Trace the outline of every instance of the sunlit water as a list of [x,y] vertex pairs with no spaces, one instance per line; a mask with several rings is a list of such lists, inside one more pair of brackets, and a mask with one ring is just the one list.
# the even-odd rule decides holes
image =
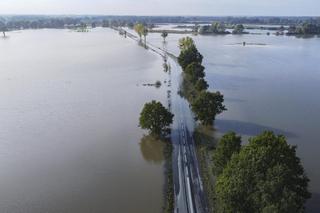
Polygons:
[[[199,50],[204,55],[204,64],[206,68],[206,78],[210,85],[210,90],[219,90],[223,92],[228,110],[218,117],[215,125],[217,138],[231,130],[243,136],[244,142],[250,137],[261,133],[266,130],[271,130],[278,134],[286,135],[289,143],[298,146],[297,152],[306,170],[307,175],[311,179],[310,189],[313,193],[313,197],[308,204],[308,212],[320,210],[320,157],[319,153],[320,147],[319,135],[320,125],[320,69],[319,65],[320,37],[306,39],[283,36],[278,37],[273,35],[267,36],[264,31],[263,35],[192,36]],[[178,44],[178,39],[187,35],[175,35],[169,34],[166,45],[168,50],[176,55],[179,55]],[[149,34],[149,41],[158,46],[162,46],[162,39],[159,34]],[[253,45],[242,46],[243,41]]]
[[148,141],[138,126],[139,114],[145,102],[155,99],[166,103],[166,88],[143,87],[142,83],[153,83],[158,80],[163,81],[168,77],[163,71],[161,58],[154,54],[145,50],[132,41],[121,37],[112,30],[96,29],[88,33],[78,33],[65,30],[42,30],[15,32],[8,33],[9,38],[0,40],[0,212],[19,213],[31,213],[108,212],[112,213],[135,212],[140,213],[161,212],[163,196],[163,145]]

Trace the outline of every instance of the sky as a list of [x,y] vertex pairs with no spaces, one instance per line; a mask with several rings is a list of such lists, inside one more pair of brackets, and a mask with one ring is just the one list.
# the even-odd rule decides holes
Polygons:
[[0,14],[56,14],[79,15],[83,14],[94,15],[178,15],[224,16],[230,15],[249,16],[320,16],[320,0],[0,0]]

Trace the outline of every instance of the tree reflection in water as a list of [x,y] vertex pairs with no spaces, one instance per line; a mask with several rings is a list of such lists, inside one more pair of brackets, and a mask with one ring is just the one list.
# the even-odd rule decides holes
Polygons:
[[140,148],[143,158],[148,162],[155,164],[160,164],[165,160],[164,153],[165,146],[165,142],[160,139],[153,137],[155,136],[149,135],[144,135],[141,140],[140,144]]

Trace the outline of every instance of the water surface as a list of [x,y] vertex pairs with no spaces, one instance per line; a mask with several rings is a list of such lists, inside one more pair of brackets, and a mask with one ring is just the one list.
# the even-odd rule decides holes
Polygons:
[[[219,90],[223,92],[228,111],[217,117],[215,125],[217,138],[231,130],[243,136],[244,143],[249,138],[267,130],[287,136],[289,143],[298,146],[297,152],[306,170],[307,175],[311,179],[309,191],[313,192],[313,197],[308,204],[308,212],[317,212],[320,208],[320,157],[319,153],[320,145],[318,134],[320,127],[320,70],[319,63],[320,37],[315,37],[306,39],[286,36],[265,35],[223,35],[193,36],[199,51],[204,55],[204,64],[206,68],[206,80],[210,83],[210,90]],[[169,34],[165,46],[170,52],[179,55],[178,42],[179,38],[186,36]],[[148,41],[162,47],[162,39],[159,34],[150,34]],[[252,45],[243,46],[243,41]]]
[[66,30],[35,30],[9,33],[9,38],[0,40],[0,191],[0,212],[19,213],[29,213],[110,212],[114,213],[131,212],[144,213],[161,212],[163,196],[163,161],[161,145],[150,142],[144,136],[145,132],[138,127],[138,117],[144,103],[153,99],[165,102],[166,94],[165,88],[143,87],[142,84],[166,80],[167,76],[162,70],[162,59],[150,52],[146,51],[135,43],[120,36],[112,30],[96,29],[88,33],[77,33]]

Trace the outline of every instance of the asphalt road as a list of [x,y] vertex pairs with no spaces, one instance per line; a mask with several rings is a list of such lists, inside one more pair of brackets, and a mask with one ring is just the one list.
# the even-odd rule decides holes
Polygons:
[[168,59],[171,66],[172,78],[172,112],[175,114],[171,138],[174,146],[173,159],[173,171],[175,194],[175,213],[203,213],[208,212],[206,201],[203,189],[203,186],[200,174],[193,136],[194,122],[193,116],[190,109],[189,104],[186,100],[179,96],[178,92],[182,78],[181,77],[181,68],[173,59]]
[[[179,95],[180,86],[182,81],[182,70],[176,60],[175,56],[167,51],[148,42],[147,44],[148,49],[158,54],[164,58],[167,58],[171,68],[170,75],[170,85],[168,89],[168,93],[170,96],[168,103],[169,107],[174,115],[174,121],[172,126],[171,137],[174,149],[173,150],[173,170],[175,201],[175,213],[204,213],[208,212],[208,207],[203,189],[203,186],[199,170],[199,166],[195,149],[195,145],[193,137],[193,133],[195,122],[188,102]],[[127,36],[135,41],[139,41],[137,37],[126,31]]]

